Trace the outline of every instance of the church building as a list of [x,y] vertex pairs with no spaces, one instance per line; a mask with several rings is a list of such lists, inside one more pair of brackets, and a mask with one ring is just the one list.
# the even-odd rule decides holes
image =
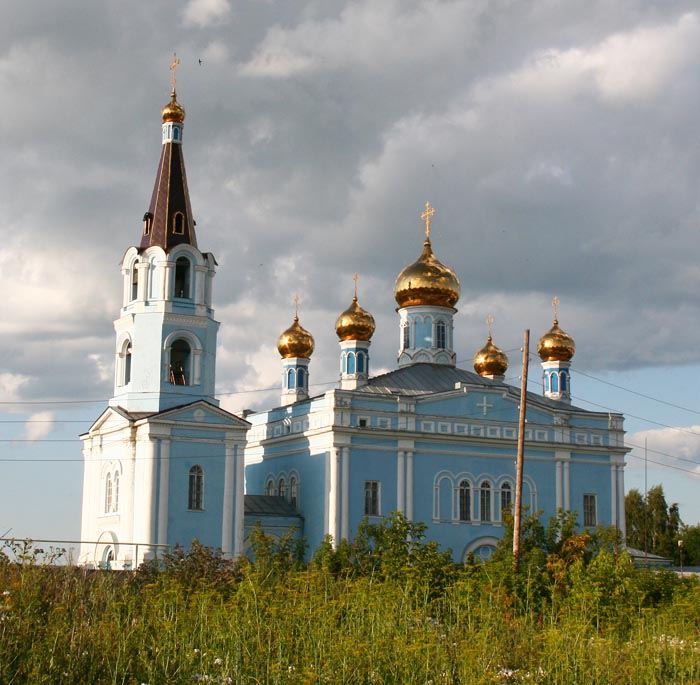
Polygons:
[[[395,511],[427,525],[427,538],[452,549],[455,560],[489,556],[503,533],[503,513],[514,504],[520,389],[504,382],[509,359],[493,342],[490,324],[487,341],[474,357],[473,370],[458,368],[453,321],[461,291],[458,276],[435,256],[430,238],[434,209],[427,203],[422,216],[426,235],[418,260],[401,270],[396,280],[398,357],[396,370],[375,377],[370,374],[370,350],[375,320],[359,303],[357,292],[334,324],[339,343],[339,386],[314,396],[310,379],[314,337],[300,324],[299,311],[278,340],[282,380],[279,406],[240,418],[221,409],[214,393],[217,326],[212,307],[212,287],[217,265],[213,256],[198,249],[182,154],[184,110],[177,100],[174,77],[171,99],[163,110],[161,158],[148,212],[144,216],[139,246],[129,247],[122,260],[123,303],[116,322],[114,395],[105,410],[83,437],[84,478],[80,563],[129,569],[175,544],[188,546],[194,538],[233,557],[246,553],[250,529],[256,524],[276,536],[288,531],[306,540],[311,554],[325,537],[351,539],[364,517],[374,522]],[[624,436],[622,415],[584,410],[572,405],[570,368],[575,349],[574,339],[559,327],[555,298],[554,323],[538,342],[543,382],[542,394],[527,392],[523,505],[548,517],[559,509],[576,511],[581,526],[613,525],[624,534]]]

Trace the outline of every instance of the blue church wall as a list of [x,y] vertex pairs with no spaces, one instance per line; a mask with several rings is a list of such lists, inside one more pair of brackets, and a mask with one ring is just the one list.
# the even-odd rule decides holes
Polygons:
[[290,536],[292,540],[297,541],[303,539],[303,521],[295,517],[267,516],[254,516],[246,515],[244,527],[244,552],[254,563],[255,559],[254,551],[251,542],[251,533],[259,526],[265,534],[271,536],[276,539],[279,539],[286,535]]
[[[170,451],[168,526],[168,540],[172,543],[178,542],[186,546],[196,537],[202,544],[217,548],[221,546],[222,536],[222,507],[224,492],[225,455],[223,444],[205,443],[190,441],[172,441]],[[203,469],[203,510],[189,510],[189,491],[190,469],[197,465]]]
[[[299,491],[297,509],[304,519],[304,535],[314,549],[324,537],[324,528],[326,477],[326,453],[308,454],[308,442],[305,454],[282,454],[276,457],[266,451],[266,457],[263,462],[247,465],[246,470],[246,491],[252,493],[264,493],[268,479],[272,477],[276,485],[281,476],[285,476],[288,489],[289,478],[293,473],[298,479]],[[278,447],[279,452],[287,452],[283,445]],[[286,496],[289,500],[289,490]]]
[[365,509],[365,481],[378,481],[380,485],[380,506],[379,517],[370,517],[370,521],[378,521],[382,517],[397,509],[396,488],[395,481],[397,468],[395,451],[384,451],[376,449],[351,449],[348,487],[349,501],[349,526],[352,533],[356,531],[364,517]]

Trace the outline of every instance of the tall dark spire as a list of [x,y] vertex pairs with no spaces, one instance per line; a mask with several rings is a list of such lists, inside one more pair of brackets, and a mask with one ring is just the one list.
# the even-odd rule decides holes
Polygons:
[[[162,152],[148,212],[144,215],[142,240],[139,246],[143,249],[155,245],[162,247],[167,252],[175,246],[184,243],[197,247],[194,221],[191,208],[182,149],[182,134],[185,115],[185,110],[177,101],[175,86],[175,74],[173,76],[173,85],[170,102],[162,109]],[[178,62],[176,58],[173,63],[173,74]]]

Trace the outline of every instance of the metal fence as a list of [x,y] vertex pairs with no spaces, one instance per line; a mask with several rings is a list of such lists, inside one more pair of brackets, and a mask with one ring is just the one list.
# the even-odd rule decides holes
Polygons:
[[86,568],[116,570],[133,570],[145,561],[155,561],[171,549],[172,545],[137,542],[118,542],[108,538],[95,541],[28,538],[18,538],[2,537],[0,541],[0,554],[14,562],[19,563],[61,566],[82,566]]

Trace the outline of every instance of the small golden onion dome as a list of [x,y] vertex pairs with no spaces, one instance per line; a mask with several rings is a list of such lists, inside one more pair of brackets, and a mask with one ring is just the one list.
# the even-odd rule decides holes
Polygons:
[[171,97],[171,101],[162,109],[162,117],[163,123],[172,122],[183,123],[185,118],[185,109],[177,102],[175,89],[172,90]]
[[335,329],[340,341],[354,340],[363,341],[369,341],[375,330],[375,324],[374,317],[360,306],[356,295],[353,300],[350,306],[337,317]]
[[296,357],[309,358],[313,352],[315,343],[313,336],[300,325],[297,315],[295,316],[293,324],[280,335],[277,346],[280,354],[283,358],[292,358]]
[[538,354],[543,362],[552,361],[569,361],[574,356],[575,350],[575,344],[573,338],[565,332],[559,328],[558,321],[555,317],[552,328],[539,339],[537,350]]
[[397,277],[394,288],[394,294],[397,304],[401,307],[420,305],[431,305],[449,307],[454,307],[460,297],[460,285],[456,274],[448,267],[442,264],[434,255],[429,238],[426,238],[422,253],[418,260],[404,268]]
[[506,353],[493,343],[491,335],[489,335],[486,344],[474,355],[474,368],[477,373],[482,376],[500,376],[504,375],[508,367],[508,359]]

